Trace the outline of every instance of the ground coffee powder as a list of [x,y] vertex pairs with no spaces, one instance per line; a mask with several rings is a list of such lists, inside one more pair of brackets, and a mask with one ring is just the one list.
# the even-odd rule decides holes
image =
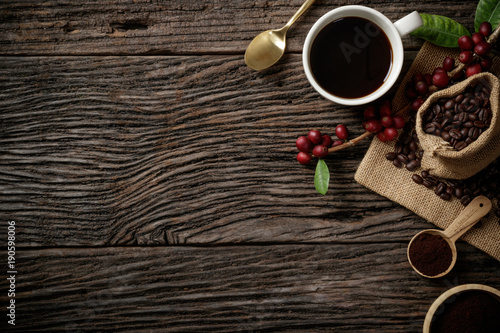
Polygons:
[[435,276],[446,271],[452,263],[452,251],[446,240],[438,235],[427,233],[422,233],[415,238],[411,244],[409,250],[409,258],[413,266],[421,273],[428,276]]
[[496,333],[500,332],[500,301],[487,292],[476,290],[461,292],[446,299],[433,317],[430,333]]

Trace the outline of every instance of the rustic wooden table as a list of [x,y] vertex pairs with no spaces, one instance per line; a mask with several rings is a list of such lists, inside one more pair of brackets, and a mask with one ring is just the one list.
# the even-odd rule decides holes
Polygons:
[[[313,127],[331,133],[338,122],[346,124],[354,135],[362,134],[360,109],[338,106],[320,97],[307,82],[301,65],[301,48],[307,31],[322,14],[343,4],[363,4],[377,9],[394,21],[412,11],[445,15],[472,29],[477,1],[396,0],[360,1],[317,1],[289,31],[287,53],[276,66],[258,73],[244,65],[243,51],[254,36],[265,29],[282,27],[303,1],[183,0],[19,1],[7,0],[0,2],[0,211],[2,259],[0,329],[4,331],[158,331],[181,332],[218,331],[258,331],[419,332],[431,302],[450,287],[466,283],[484,283],[500,289],[500,263],[463,241],[458,244],[460,255],[456,268],[446,278],[435,280],[422,279],[410,267],[405,256],[408,241],[416,232],[433,226],[408,210],[354,182],[353,176],[371,140],[327,158],[333,176],[327,196],[317,195],[313,184],[314,166],[305,167],[296,162],[295,139]],[[405,73],[423,43],[418,37],[403,38],[406,51]],[[9,222],[15,220],[15,266],[9,268],[6,248]],[[15,326],[7,324],[6,306],[15,299]],[[10,274],[15,270],[15,296],[8,296]]]

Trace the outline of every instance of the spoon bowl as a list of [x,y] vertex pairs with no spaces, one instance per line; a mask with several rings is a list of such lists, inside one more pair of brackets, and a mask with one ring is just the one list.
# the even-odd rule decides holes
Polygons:
[[[488,198],[484,196],[478,196],[468,204],[465,208],[457,217],[448,228],[443,231],[432,229],[423,230],[415,235],[411,240],[408,246],[407,253],[408,260],[412,268],[420,275],[429,278],[437,278],[447,275],[453,268],[457,259],[457,251],[455,243],[458,239],[474,225],[491,210],[492,204]],[[417,269],[411,261],[410,248],[416,238],[425,233],[439,236],[445,240],[451,249],[452,255],[452,259],[448,268],[444,271],[436,275],[432,276],[425,275]]]
[[291,25],[316,1],[314,0],[306,0],[304,3],[284,27],[280,29],[265,31],[256,36],[248,46],[245,53],[244,59],[247,66],[255,70],[263,70],[275,64],[283,56],[286,46],[286,34]]
[[256,36],[249,45],[245,54],[245,61],[247,66],[255,70],[261,70],[269,67],[274,64],[283,56],[286,44],[286,33],[283,29],[271,30],[263,32]]

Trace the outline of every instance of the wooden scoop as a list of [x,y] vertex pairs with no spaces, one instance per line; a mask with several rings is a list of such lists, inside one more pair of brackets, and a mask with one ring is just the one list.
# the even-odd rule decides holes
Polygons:
[[[435,229],[429,229],[421,231],[413,237],[408,246],[407,254],[408,260],[413,269],[422,276],[429,278],[439,278],[449,273],[455,265],[457,257],[457,251],[455,243],[458,239],[491,210],[492,204],[488,198],[484,196],[478,196],[469,203],[465,208],[446,230],[442,231]],[[412,263],[410,257],[410,247],[416,238],[423,233],[427,233],[440,236],[447,242],[452,252],[452,260],[448,269],[434,276],[428,276],[419,271]]]

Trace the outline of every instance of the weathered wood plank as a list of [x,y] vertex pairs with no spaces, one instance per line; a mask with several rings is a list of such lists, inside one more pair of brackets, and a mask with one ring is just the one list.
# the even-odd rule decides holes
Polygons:
[[[386,244],[249,246],[235,246],[208,248],[176,247],[144,247],[118,248],[22,250],[18,254],[16,289],[16,329],[8,332],[57,331],[77,332],[86,331],[147,331],[190,332],[213,331],[229,332],[244,331],[261,331],[314,332],[318,331],[361,332],[420,332],[426,311],[436,297],[455,285],[474,282],[500,287],[500,263],[464,243],[459,244],[460,255],[456,269],[446,279],[432,280],[424,279],[411,270],[406,258],[406,243]],[[6,293],[0,293],[0,302],[5,305]],[[5,315],[0,325],[6,326]]]
[[[314,127],[331,133],[338,122],[345,123],[354,135],[362,133],[360,109],[334,105],[319,97],[309,85],[302,72],[299,55],[289,55],[280,64],[264,73],[254,72],[245,67],[240,56],[183,57],[3,57],[0,66],[0,119],[2,131],[0,139],[0,223],[13,219],[18,223],[20,244],[27,246],[51,246],[129,244],[180,244],[246,242],[309,242],[393,240],[405,239],[427,225],[410,212],[355,183],[353,175],[370,141],[326,159],[332,171],[331,191],[324,197],[316,194],[313,184],[314,166],[304,167],[295,162],[295,139]],[[408,65],[415,53],[408,53]]]
[[[69,55],[164,54],[242,54],[253,37],[262,31],[283,26],[302,4],[302,0],[280,0],[238,1],[188,0],[184,1],[168,0],[151,1],[147,0],[125,1],[113,0],[99,1],[51,0],[41,2],[37,0],[18,1],[8,0],[0,2],[0,55]],[[384,0],[362,1],[357,0],[339,1],[318,0],[288,33],[288,52],[300,52],[308,30],[319,17],[338,6],[356,4],[370,6],[380,11],[394,21],[415,10],[431,14],[446,15],[472,29],[477,1],[440,1],[430,0],[412,1],[398,0],[392,1]],[[417,38],[405,36],[404,43],[408,49],[417,50],[423,42]]]

